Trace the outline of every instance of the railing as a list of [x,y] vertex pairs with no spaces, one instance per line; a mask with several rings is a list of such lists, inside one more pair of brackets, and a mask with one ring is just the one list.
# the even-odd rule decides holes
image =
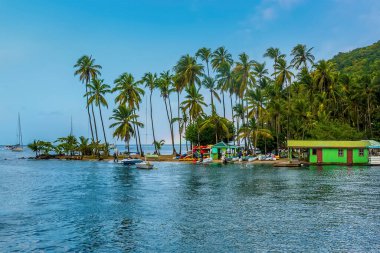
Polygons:
[[369,164],[374,165],[380,165],[380,156],[370,156],[369,159]]

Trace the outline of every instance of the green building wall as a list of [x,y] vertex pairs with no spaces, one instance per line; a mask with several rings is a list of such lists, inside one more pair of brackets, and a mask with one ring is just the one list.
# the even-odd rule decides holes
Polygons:
[[367,164],[369,161],[368,156],[369,158],[369,151],[368,149],[364,149],[364,156],[359,156],[359,149],[353,149],[353,163]]
[[[343,150],[343,156],[339,157],[338,154],[338,149],[336,148],[322,148],[322,159],[323,163],[347,163],[347,148],[342,148]],[[356,164],[367,164],[368,162],[368,149],[364,149],[364,154],[363,156],[359,156],[359,149],[354,147],[353,152],[353,163]],[[313,155],[312,152],[313,148],[309,148],[309,162],[312,163],[317,163],[317,155]]]
[[317,163],[317,155],[313,155],[312,151],[313,149],[314,148],[310,148],[309,153],[309,162],[312,163]]

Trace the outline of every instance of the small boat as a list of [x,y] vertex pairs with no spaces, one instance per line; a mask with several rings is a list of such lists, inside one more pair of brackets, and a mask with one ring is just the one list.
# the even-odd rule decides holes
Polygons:
[[136,159],[126,158],[128,159],[124,159],[119,162],[125,165],[131,166],[132,165],[136,165],[138,163],[144,162],[140,159]]
[[143,169],[153,169],[153,164],[149,163],[151,162],[144,161],[143,162],[137,163],[136,164],[136,168]]
[[196,164],[209,164],[213,163],[213,159],[211,158],[206,158],[201,161],[197,161]]

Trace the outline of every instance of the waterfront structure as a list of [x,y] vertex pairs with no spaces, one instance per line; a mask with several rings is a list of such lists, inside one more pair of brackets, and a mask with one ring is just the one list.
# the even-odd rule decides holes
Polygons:
[[380,143],[372,140],[350,141],[340,141],[332,140],[328,141],[302,140],[289,140],[287,144],[290,151],[290,158],[297,158],[300,160],[304,160],[312,164],[343,164],[354,165],[380,164],[380,158],[379,154],[380,148]]
[[221,158],[224,153],[227,157],[232,156],[236,156],[238,151],[240,148],[240,147],[233,145],[229,145],[223,142],[220,142],[212,146],[211,151],[211,155],[212,159],[216,160],[221,159]]

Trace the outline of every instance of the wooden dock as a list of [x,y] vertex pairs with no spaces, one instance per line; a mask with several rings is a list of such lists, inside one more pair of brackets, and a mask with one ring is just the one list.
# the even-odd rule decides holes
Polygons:
[[275,167],[299,167],[303,166],[307,164],[307,162],[306,162],[295,160],[291,161],[286,161],[275,163],[272,165]]

